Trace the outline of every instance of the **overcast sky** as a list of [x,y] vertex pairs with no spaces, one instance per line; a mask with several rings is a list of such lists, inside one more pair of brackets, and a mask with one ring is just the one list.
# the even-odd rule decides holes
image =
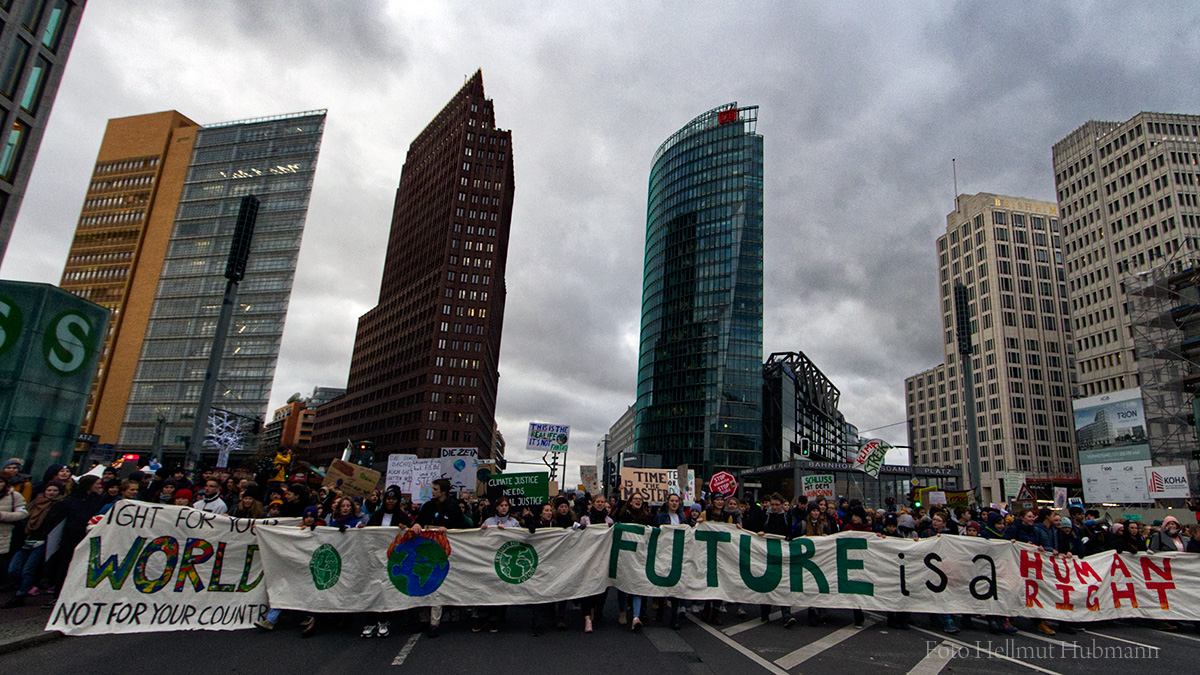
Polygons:
[[110,118],[174,109],[203,124],[327,107],[328,117],[270,408],[294,393],[346,383],[357,318],[376,301],[393,199],[408,144],[478,67],[500,127],[512,129],[516,179],[497,419],[514,459],[527,459],[523,439],[531,420],[571,425],[570,482],[579,463],[593,463],[595,444],[634,400],[648,172],[657,145],[697,114],[727,102],[761,106],[758,130],[765,138],[765,352],[803,350],[842,391],[841,410],[861,431],[904,444],[903,379],[941,362],[934,245],[953,206],[952,157],[957,159],[959,190],[1055,200],[1050,146],[1090,119],[1122,121],[1143,110],[1200,114],[1200,8],[1186,3],[533,2],[503,3],[94,0],[86,8],[0,277],[58,283],[106,122]]

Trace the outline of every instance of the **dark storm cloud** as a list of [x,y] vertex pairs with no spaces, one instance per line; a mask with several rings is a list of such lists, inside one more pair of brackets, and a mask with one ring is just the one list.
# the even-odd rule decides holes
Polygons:
[[[153,14],[132,1],[89,4],[4,266],[5,276],[57,282],[106,118],[174,108],[202,123],[317,108],[330,109],[271,405],[318,385],[344,386],[357,317],[375,305],[396,185],[408,145],[475,68],[481,68],[501,127],[512,129],[516,180],[497,418],[513,458],[532,458],[522,450],[529,421],[572,424],[571,466],[589,462],[595,444],[635,398],[647,181],[652,155],[664,139],[696,115],[730,101],[761,106],[759,129],[765,140],[765,351],[804,350],[842,391],[842,412],[863,430],[903,421],[902,379],[942,361],[934,245],[955,202],[951,160],[957,159],[959,190],[1053,200],[1052,145],[1089,119],[1123,120],[1143,109],[1197,113],[1200,22],[1190,6],[1099,4],[689,3],[325,3],[272,1],[248,3],[156,2]],[[877,433],[895,443],[905,439],[902,424]]]

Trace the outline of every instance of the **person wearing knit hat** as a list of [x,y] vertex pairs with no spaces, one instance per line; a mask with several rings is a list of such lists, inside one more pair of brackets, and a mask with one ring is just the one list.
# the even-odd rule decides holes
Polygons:
[[1150,539],[1148,550],[1152,552],[1171,551],[1186,551],[1189,540],[1189,537],[1183,535],[1181,525],[1174,516],[1168,516],[1163,520],[1162,527]]
[[32,502],[32,483],[28,474],[22,473],[23,469],[23,462],[17,458],[11,458],[4,463],[0,470],[0,480],[4,480],[11,486],[12,490],[19,494],[25,499],[26,503]]
[[191,490],[186,488],[177,490],[174,494],[174,504],[178,506],[190,506],[193,498],[193,494]]

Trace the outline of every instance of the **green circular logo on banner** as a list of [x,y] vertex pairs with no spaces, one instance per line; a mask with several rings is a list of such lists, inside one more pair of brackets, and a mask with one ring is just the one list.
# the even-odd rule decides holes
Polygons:
[[318,547],[314,552],[310,560],[309,567],[313,582],[317,590],[326,590],[333,587],[338,582],[342,569],[342,563],[341,556],[333,546],[326,543]]
[[11,348],[19,340],[23,326],[23,316],[17,304],[8,297],[0,296],[0,355]]
[[511,541],[505,543],[498,549],[494,559],[495,571],[500,579],[511,584],[521,584],[533,576],[538,566],[538,555],[533,546],[523,542]]
[[48,324],[43,337],[42,349],[47,365],[54,371],[64,376],[73,374],[81,369],[87,361],[94,344],[93,327],[86,317],[77,312],[69,310],[56,315]]

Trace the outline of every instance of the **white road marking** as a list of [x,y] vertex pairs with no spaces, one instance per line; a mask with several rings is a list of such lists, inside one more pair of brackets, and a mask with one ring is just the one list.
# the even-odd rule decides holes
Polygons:
[[775,664],[785,669],[791,669],[826,650],[875,625],[875,621],[865,621],[863,628],[856,628],[852,626],[843,627],[784,656],[775,660]]
[[401,666],[415,646],[416,643],[422,634],[416,633],[411,636],[394,659],[393,660],[391,666]]
[[981,647],[977,644],[972,644],[959,640],[953,639],[926,629],[910,625],[911,629],[950,643],[973,650],[980,655],[987,653],[990,658],[995,658],[1011,662],[1048,675],[1062,675],[1057,671],[1051,670],[1011,657],[999,652],[986,649]]
[[689,613],[688,619],[719,639],[724,643],[775,675],[789,675],[786,671],[781,669],[769,661],[743,646],[717,629],[698,619],[696,616]]
[[1095,635],[1107,639],[1122,642],[1149,649],[1159,649],[1159,647],[1154,646],[1128,639],[1109,635],[1108,634],[1099,632],[1092,629],[1086,629],[1085,635]]
[[[760,618],[754,618],[725,628],[721,631],[727,635],[736,635],[764,624]],[[781,617],[781,612],[776,611],[770,614],[770,620],[775,620]]]
[[910,670],[908,671],[908,675],[937,675],[953,658],[957,650],[953,648],[946,648],[944,640],[928,650],[928,654]]

